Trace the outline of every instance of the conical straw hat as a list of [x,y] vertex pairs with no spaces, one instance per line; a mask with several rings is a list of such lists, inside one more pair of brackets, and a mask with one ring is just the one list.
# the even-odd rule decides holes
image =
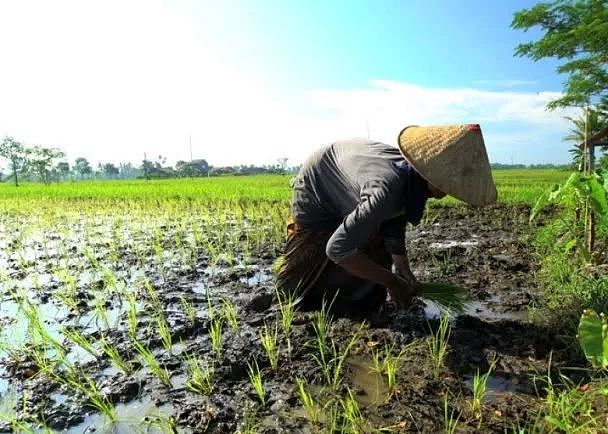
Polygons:
[[475,206],[481,206],[493,203],[497,200],[497,191],[493,181],[489,162],[480,126],[476,124],[467,125],[439,126],[422,127],[418,126],[409,126],[402,130],[398,139],[400,149],[403,155],[419,174],[439,190]]

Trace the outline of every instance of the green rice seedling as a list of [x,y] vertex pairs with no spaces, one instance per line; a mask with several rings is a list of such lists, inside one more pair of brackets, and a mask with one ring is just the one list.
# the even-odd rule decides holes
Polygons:
[[359,406],[350,388],[348,388],[346,397],[340,400],[340,403],[342,407],[342,426],[341,432],[350,433],[355,433],[366,432],[367,424],[361,413]]
[[142,424],[143,423],[149,427],[145,432],[156,432],[158,431],[162,433],[173,434],[178,433],[176,419],[172,416],[166,416],[162,414],[158,414],[154,415],[145,416],[142,420]]
[[53,292],[53,296],[63,303],[67,307],[73,311],[79,311],[79,308],[77,300],[77,282],[76,277],[71,274],[68,269],[61,269],[55,273],[63,284],[59,289]]
[[147,296],[148,296],[151,309],[155,312],[162,310],[162,303],[159,296],[157,291],[152,284],[149,279],[143,279],[143,287]]
[[106,293],[108,297],[115,293],[118,285],[118,280],[115,274],[109,268],[103,267],[101,271],[103,289],[105,293]]
[[318,311],[313,327],[316,333],[316,341],[318,353],[313,356],[321,368],[327,384],[333,391],[337,390],[342,380],[342,371],[347,358],[352,348],[358,340],[365,323],[361,323],[360,325],[346,345],[343,351],[339,352],[335,342],[331,339],[331,345],[327,345],[326,329],[327,325],[325,314]]
[[154,318],[157,325],[157,331],[160,337],[162,342],[165,349],[170,353],[172,352],[172,347],[173,343],[170,329],[162,309],[154,313]]
[[299,378],[296,378],[296,382],[300,399],[306,410],[311,422],[314,424],[317,424],[319,420],[319,410],[305,382]]
[[132,343],[135,350],[139,355],[145,365],[149,368],[153,375],[157,377],[167,388],[172,386],[169,373],[165,367],[161,367],[160,364],[151,351],[146,347],[136,340],[132,340]]
[[448,351],[448,342],[450,331],[449,315],[445,314],[440,318],[438,330],[435,333],[431,330],[429,338],[427,342],[431,359],[433,374],[436,379],[439,379]]
[[31,336],[46,348],[51,346],[55,351],[60,359],[65,355],[65,350],[62,344],[49,333],[44,325],[39,308],[28,300],[24,293],[16,294],[17,301],[28,322],[28,330]]
[[53,374],[57,380],[65,384],[69,387],[85,395],[92,406],[102,414],[112,423],[116,423],[118,420],[114,405],[105,397],[101,393],[96,384],[83,370],[68,365],[65,375],[61,376],[57,374]]
[[136,339],[138,327],[138,320],[137,301],[136,294],[132,292],[128,292],[127,295],[128,308],[127,311],[127,327],[128,333],[132,339]]
[[419,283],[417,287],[417,292],[420,297],[431,301],[443,309],[450,312],[460,313],[464,312],[466,306],[471,300],[470,296],[464,288],[449,283],[433,282],[427,282],[423,283]]
[[180,295],[180,302],[185,313],[187,317],[191,324],[195,324],[197,319],[197,315],[196,311],[192,306],[190,302],[184,297]]
[[199,393],[205,395],[210,395],[212,392],[214,384],[214,379],[215,369],[212,363],[207,361],[203,362],[193,355],[186,356],[186,365],[188,377],[186,384],[187,389],[195,393]]
[[444,396],[444,434],[454,434],[458,427],[460,416],[460,414],[456,415],[456,409],[449,410],[449,401],[447,393]]
[[332,358],[329,365],[329,369],[326,375],[330,380],[328,383],[334,391],[338,390],[342,380],[342,371],[347,358],[349,355],[352,348],[358,341],[362,330],[365,325],[365,321],[359,325],[359,326],[341,353],[338,352],[335,342],[332,341]]
[[91,267],[91,268],[96,269],[100,268],[100,264],[91,248],[87,247],[84,251],[85,256],[89,262]]
[[261,421],[257,417],[255,411],[247,408],[243,415],[243,421],[241,425],[237,429],[236,434],[257,434]]
[[470,407],[472,414],[480,420],[482,416],[482,409],[483,401],[487,392],[487,386],[488,380],[494,368],[496,362],[493,360],[487,372],[483,374],[480,374],[478,369],[472,380],[472,399],[470,403]]
[[[11,392],[7,396],[3,396],[3,399],[0,403],[0,421],[5,421],[10,425],[12,432],[21,433],[34,434],[34,429],[27,423],[23,421],[20,421],[15,413],[15,409],[19,403],[17,398]],[[25,401],[22,407],[26,407]],[[24,396],[24,402],[25,400],[25,395]]]
[[261,343],[267,354],[272,368],[275,372],[278,367],[279,352],[278,351],[278,327],[276,323],[272,332],[266,323],[263,328],[260,332]]
[[393,352],[394,350],[394,345],[391,346],[385,345],[383,352],[377,351],[373,352],[373,360],[372,371],[382,375],[386,378],[388,388],[390,394],[394,393],[397,384],[396,375],[399,365],[406,351],[413,343],[411,343],[400,351],[396,356]]
[[105,336],[102,336],[100,340],[101,347],[103,351],[108,357],[111,361],[115,367],[126,374],[131,374],[133,371],[133,367],[131,363],[123,358],[118,351],[116,347],[106,340]]
[[293,327],[293,323],[295,310],[295,304],[292,295],[286,295],[284,292],[277,289],[276,292],[278,302],[281,315],[281,321],[283,332],[285,336],[287,343],[288,349],[288,353],[291,354],[291,348],[290,335]]
[[50,373],[55,371],[57,367],[63,363],[66,357],[62,354],[55,358],[51,359],[46,350],[46,346],[36,341],[37,338],[32,337],[31,345],[27,348],[26,353],[33,361],[39,373]]
[[233,331],[234,333],[238,333],[239,329],[239,325],[238,323],[236,307],[233,303],[226,299],[222,299],[223,310],[222,311],[223,316]]
[[98,292],[95,297],[93,301],[93,308],[94,306],[93,314],[95,321],[96,325],[100,328],[102,328],[99,323],[100,319],[107,330],[110,328],[110,323],[108,315],[106,308],[106,301],[105,294]]
[[64,328],[62,332],[64,336],[75,344],[79,346],[93,356],[97,358],[97,353],[93,347],[92,342],[87,339],[82,333],[75,329],[68,328]]
[[347,433],[341,425],[341,404],[339,399],[337,403],[333,403],[330,401],[326,404],[325,411],[325,428],[324,432],[328,434],[343,433]]
[[327,372],[327,368],[329,361],[327,341],[328,318],[325,304],[323,304],[321,310],[317,311],[314,317],[313,328],[315,332],[315,342],[318,353],[318,361],[324,372]]
[[256,360],[253,365],[248,363],[248,372],[249,378],[253,388],[259,399],[262,405],[265,406],[265,391],[263,385],[263,379]]
[[212,348],[215,354],[216,358],[220,359],[222,352],[222,345],[223,323],[221,319],[222,318],[214,317],[210,320],[209,331],[209,335],[211,340]]

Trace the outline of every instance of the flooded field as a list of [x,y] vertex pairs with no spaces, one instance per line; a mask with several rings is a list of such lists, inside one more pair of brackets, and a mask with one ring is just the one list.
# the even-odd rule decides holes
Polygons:
[[[408,244],[413,270],[421,281],[449,281],[467,288],[473,299],[464,314],[446,316],[434,305],[419,299],[409,311],[386,311],[372,317],[339,318],[319,312],[298,312],[274,287],[273,264],[280,255],[288,210],[284,202],[227,200],[205,201],[176,200],[106,201],[104,207],[80,200],[30,209],[8,209],[0,219],[0,432],[208,432],[212,433],[375,432],[442,432],[453,424],[459,432],[506,432],[536,418],[547,372],[585,364],[562,337],[529,321],[529,310],[537,300],[534,273],[537,265],[527,242],[529,208],[504,204],[480,211],[462,207],[432,208],[421,226],[408,229]],[[480,395],[480,378],[485,376],[485,387]]]

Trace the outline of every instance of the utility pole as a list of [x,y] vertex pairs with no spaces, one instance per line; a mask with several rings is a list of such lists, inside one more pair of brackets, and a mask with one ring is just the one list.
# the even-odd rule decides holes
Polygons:
[[148,166],[147,155],[144,151],[144,159],[143,164],[144,176],[146,180],[148,180],[150,179],[148,171]]
[[191,141],[191,136],[189,136],[189,144],[190,158],[190,162],[194,161],[193,160],[192,146]]

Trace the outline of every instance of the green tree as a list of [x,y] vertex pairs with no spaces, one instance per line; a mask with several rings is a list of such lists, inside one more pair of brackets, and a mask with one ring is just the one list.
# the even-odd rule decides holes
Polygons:
[[105,163],[101,165],[101,167],[102,171],[106,177],[111,178],[112,178],[116,177],[119,173],[119,169],[114,164],[110,163]]
[[154,165],[150,160],[144,159],[140,168],[142,170],[144,178],[148,180],[150,179],[150,174],[152,170],[154,167]]
[[12,171],[15,184],[15,186],[19,186],[18,179],[18,173],[26,168],[28,161],[28,157],[27,150],[21,143],[16,141],[13,137],[5,136],[0,145],[0,156],[8,160]]
[[51,177],[51,170],[54,165],[55,160],[64,157],[64,153],[60,150],[55,148],[46,148],[39,146],[35,146],[27,150],[29,157],[29,166],[42,183],[49,184]]
[[61,178],[63,180],[69,177],[71,169],[69,163],[65,161],[60,161],[62,162],[58,162],[56,166],[56,170],[58,174]]
[[79,174],[81,178],[85,178],[86,176],[90,176],[92,173],[92,168],[90,164],[86,158],[80,157],[75,159],[74,166],[74,170]]
[[198,159],[188,162],[186,162],[181,160],[176,162],[175,169],[177,176],[182,177],[197,177],[206,176],[209,171],[209,165],[206,160],[202,159]]
[[556,0],[549,2],[541,2],[529,9],[524,9],[515,13],[511,26],[525,31],[538,26],[543,33],[542,37],[536,41],[523,43],[517,46],[515,52],[517,56],[528,57],[536,61],[546,58],[555,58],[563,62],[556,68],[559,73],[568,74],[568,78],[564,84],[564,93],[562,97],[550,102],[547,107],[552,108],[568,106],[582,106],[600,101],[608,102],[608,3],[604,0]]

